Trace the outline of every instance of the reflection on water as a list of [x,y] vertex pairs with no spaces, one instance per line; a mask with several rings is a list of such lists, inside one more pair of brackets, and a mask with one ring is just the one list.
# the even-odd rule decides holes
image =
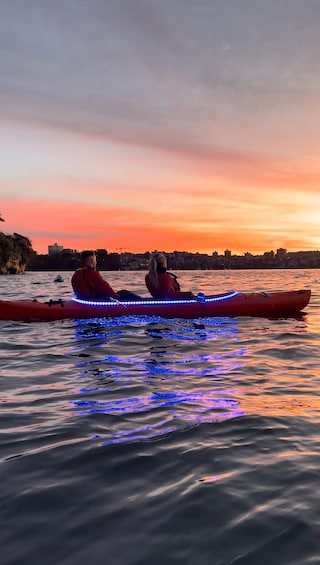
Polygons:
[[[75,365],[86,385],[79,389],[71,403],[78,415],[102,414],[118,418],[116,425],[105,433],[95,434],[94,439],[101,438],[107,444],[154,438],[204,422],[217,422],[243,415],[244,411],[240,407],[236,388],[226,386],[225,379],[237,373],[243,365],[244,347],[234,347],[238,330],[237,320],[220,318],[197,321],[155,319],[130,317],[116,320],[102,320],[76,321],[73,354],[81,359]],[[195,351],[191,345],[196,342],[202,342],[206,351]],[[214,347],[216,340],[225,343],[225,347]],[[234,345],[228,349],[226,345],[232,335]],[[131,356],[131,346],[134,337],[135,355]],[[144,423],[145,413],[148,418],[148,424]],[[138,343],[141,349],[137,354]]]
[[[278,272],[181,272],[183,286],[208,293],[234,289],[246,291],[312,287],[313,294],[304,319],[262,319],[162,320],[158,318],[51,322],[43,325],[1,321],[0,361],[1,483],[1,564],[34,563],[84,565],[90,560],[96,565],[105,564],[105,554],[120,565],[189,563],[303,564],[319,562],[318,522],[319,506],[319,371],[319,271]],[[1,297],[57,299],[70,296],[70,280],[58,285],[53,282],[53,274],[32,274],[22,277],[0,278]],[[114,288],[126,288],[143,283],[143,273],[108,273],[107,277]]]

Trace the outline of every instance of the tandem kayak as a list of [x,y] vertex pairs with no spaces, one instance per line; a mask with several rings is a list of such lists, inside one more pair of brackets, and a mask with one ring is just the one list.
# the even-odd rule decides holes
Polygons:
[[308,305],[311,295],[311,290],[297,290],[299,291],[267,292],[254,292],[250,293],[238,292],[230,292],[218,295],[206,296],[200,294],[196,297],[191,299],[183,299],[164,300],[149,298],[143,298],[138,300],[114,301],[92,301],[73,298],[66,300],[51,300],[47,302],[41,302],[36,300],[12,301],[0,301],[0,320],[29,321],[48,321],[68,319],[110,318],[124,316],[157,316],[165,318],[188,318],[253,316],[272,317],[296,315]]

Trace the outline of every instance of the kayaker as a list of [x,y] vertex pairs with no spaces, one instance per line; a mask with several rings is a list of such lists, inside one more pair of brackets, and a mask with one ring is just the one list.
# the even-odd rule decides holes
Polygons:
[[176,275],[167,271],[167,260],[164,254],[157,252],[150,257],[149,264],[149,270],[145,277],[146,285],[151,295],[155,298],[163,299],[166,298],[188,298],[195,297],[193,293],[188,291],[186,292],[181,291]]
[[75,295],[79,298],[111,298],[119,300],[120,298],[118,294],[114,291],[110,285],[100,274],[96,269],[97,261],[96,256],[94,251],[86,250],[81,253],[81,267],[75,271],[72,277],[71,282]]

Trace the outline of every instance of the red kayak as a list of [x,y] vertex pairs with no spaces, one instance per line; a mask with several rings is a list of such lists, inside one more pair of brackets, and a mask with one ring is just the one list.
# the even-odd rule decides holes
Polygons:
[[0,320],[29,321],[49,321],[67,319],[80,319],[128,316],[157,316],[165,318],[187,318],[257,316],[269,318],[295,315],[302,311],[309,303],[311,295],[311,290],[298,290],[300,291],[266,292],[255,292],[251,293],[231,292],[218,295],[206,296],[200,293],[197,297],[191,299],[177,300],[166,300],[143,298],[139,300],[115,301],[93,301],[76,299],[41,302],[36,300],[30,301],[0,301]]

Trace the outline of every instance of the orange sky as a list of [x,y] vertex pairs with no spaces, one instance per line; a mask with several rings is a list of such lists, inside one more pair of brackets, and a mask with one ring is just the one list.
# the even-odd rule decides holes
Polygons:
[[290,251],[320,249],[319,215],[320,195],[319,187],[320,173],[319,47],[317,23],[320,17],[320,7],[311,1],[286,0],[255,6],[246,0],[221,3],[208,0],[184,4],[175,0],[145,4],[142,0],[91,4],[90,10],[72,0],[65,7],[63,14],[56,7],[33,0],[37,10],[31,14],[25,3],[21,1],[1,6],[0,31],[0,125],[0,210],[6,222],[0,226],[7,233],[17,232],[28,236],[37,252],[47,252],[48,245],[57,242],[67,248],[105,248],[109,251],[186,250],[212,253],[231,249],[233,253],[262,252],[284,246]]

